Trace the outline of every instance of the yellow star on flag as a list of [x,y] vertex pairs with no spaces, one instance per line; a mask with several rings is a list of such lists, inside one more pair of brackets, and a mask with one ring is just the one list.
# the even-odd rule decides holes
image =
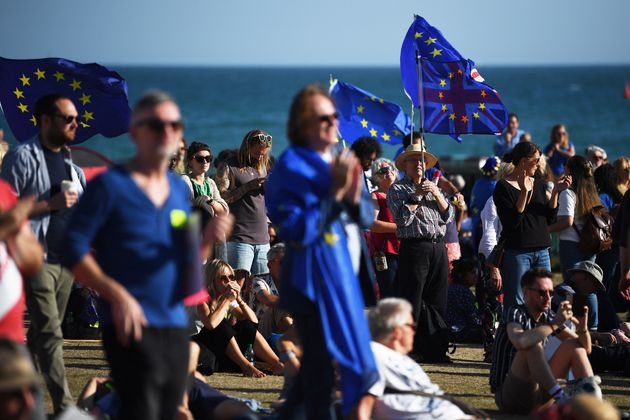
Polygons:
[[481,93],[480,93],[482,97],[485,97],[487,95],[485,91],[486,90],[481,90]]
[[30,78],[25,76],[24,73],[19,79],[23,84],[23,86],[29,85],[30,87]]
[[438,95],[439,98],[442,99],[443,99],[443,92],[439,92]]
[[449,73],[449,77],[451,80],[454,76],[454,73],[450,72],[452,73]]
[[458,69],[457,71],[459,75],[462,75],[463,73],[461,69]]
[[440,81],[440,85],[441,87],[445,87],[446,85],[446,84],[445,80],[441,79]]
[[360,122],[363,128],[368,128],[368,121],[364,119],[363,118]]
[[384,100],[383,99],[379,99],[379,103],[382,104],[384,104]]
[[77,79],[73,79],[72,84],[71,82],[70,87],[72,87],[73,91],[80,89],[81,89],[81,82],[76,80]]
[[16,87],[14,91],[13,90],[14,95],[15,93],[16,99],[23,98],[24,98],[23,91],[21,91]]
[[357,107],[357,111],[360,115],[361,114],[364,112],[364,106],[361,105]]
[[479,118],[479,114],[478,112],[474,112],[473,115],[474,118],[477,119]]
[[17,106],[21,111],[23,113],[28,112],[28,106],[20,102],[18,106]]
[[430,37],[424,42],[428,45],[431,45],[432,43],[436,43],[437,39],[435,38]]
[[456,114],[452,113],[449,115],[449,119],[454,120],[456,119]]
[[81,116],[86,122],[94,119],[93,114],[93,112],[88,112],[90,111],[85,110],[82,116]]
[[91,103],[91,95],[86,95],[84,92],[81,97],[79,99],[82,103],[84,106],[88,103]]
[[461,121],[465,123],[469,122],[468,121],[468,118],[465,114],[463,117],[462,115]]
[[368,131],[372,137],[377,137],[378,132],[373,128],[372,129]]
[[37,80],[44,79],[45,79],[45,72],[37,68],[37,70],[33,73],[37,76]]
[[89,128],[90,126],[90,125],[86,123],[81,121],[80,124],[82,128]]
[[423,37],[423,32],[415,32],[414,39],[418,39]]
[[440,49],[434,48],[434,50],[429,54],[433,55],[433,59],[434,58],[439,55],[441,55],[442,50]]
[[30,119],[28,120],[32,122],[35,127],[37,125],[37,123],[36,119],[34,115],[32,115]]
[[443,104],[441,108],[442,112],[446,112],[447,110],[447,105],[445,104]]
[[339,236],[333,232],[325,232],[324,235],[324,239],[326,244],[329,245],[333,245],[339,240]]
[[485,103],[480,103],[479,105],[479,109],[483,110],[487,107],[485,107]]
[[58,71],[56,72],[55,72],[53,76],[54,76],[57,82],[59,82],[61,80],[65,80],[64,73]]
[[398,130],[394,129],[396,130],[393,130],[394,135],[396,136],[400,136],[402,133]]
[[375,102],[376,101],[376,97],[375,96],[371,96],[370,99],[371,101]]
[[382,137],[384,141],[388,141],[390,140],[390,136],[388,134],[384,133],[383,134],[381,137]]

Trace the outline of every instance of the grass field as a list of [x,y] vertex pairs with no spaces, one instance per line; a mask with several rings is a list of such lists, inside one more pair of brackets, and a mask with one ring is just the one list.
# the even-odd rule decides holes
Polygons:
[[[438,383],[446,392],[463,399],[477,408],[481,408],[497,418],[517,418],[506,416],[499,416],[488,383],[489,364],[482,362],[482,348],[469,346],[460,346],[452,356],[455,363],[451,365],[423,365],[425,370],[434,382]],[[90,377],[107,375],[109,370],[99,341],[78,341],[66,340],[64,347],[65,360],[70,388],[75,399]],[[238,374],[215,374],[207,378],[210,385],[230,395],[258,399],[265,406],[276,400],[283,383],[283,377],[269,376],[261,379],[245,378]],[[630,410],[630,378],[616,375],[604,374],[602,378],[602,387],[604,395],[619,408],[626,411]],[[50,399],[46,398],[47,410],[51,411]]]

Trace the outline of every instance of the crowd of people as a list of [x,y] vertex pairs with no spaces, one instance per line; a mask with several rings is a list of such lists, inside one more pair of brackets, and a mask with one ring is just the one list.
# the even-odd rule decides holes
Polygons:
[[[68,146],[76,135],[78,113],[71,99],[58,93],[42,96],[34,108],[40,134],[8,151],[0,165],[0,359],[13,368],[0,367],[0,407],[31,418],[43,418],[42,393],[37,386],[33,366],[43,375],[56,415],[75,409],[63,362],[63,326],[72,289],[84,288],[99,299],[96,320],[112,375],[92,380],[82,394],[78,405],[89,412],[123,419],[192,418],[255,418],[253,408],[208,386],[201,375],[230,370],[254,378],[283,374],[285,382],[277,407],[277,418],[475,418],[480,412],[443,392],[420,367],[425,363],[454,363],[448,353],[453,343],[482,343],[490,367],[489,382],[500,412],[524,414],[555,401],[561,406],[584,392],[601,401],[598,373],[607,370],[630,371],[630,324],[618,318],[630,302],[630,195],[630,159],[622,156],[610,164],[602,147],[590,146],[579,156],[562,123],[551,128],[550,142],[542,151],[519,126],[518,116],[510,114],[506,131],[497,137],[493,155],[480,166],[474,185],[466,187],[461,175],[444,173],[437,156],[427,150],[422,133],[410,133],[394,159],[383,157],[378,141],[368,137],[357,138],[348,149],[338,142],[338,115],[329,93],[313,84],[297,92],[289,111],[287,134],[290,145],[276,160],[272,155],[273,135],[257,128],[246,133],[239,147],[214,154],[209,144],[196,140],[187,144],[178,104],[162,91],[147,92],[133,108],[129,133],[136,147],[135,156],[87,182],[82,169],[73,162]],[[561,281],[554,287],[552,247],[556,245]],[[24,303],[31,321],[24,346]]]

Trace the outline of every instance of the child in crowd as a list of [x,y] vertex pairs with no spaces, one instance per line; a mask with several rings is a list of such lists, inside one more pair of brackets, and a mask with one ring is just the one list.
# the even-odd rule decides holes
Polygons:
[[447,312],[446,320],[451,329],[453,336],[452,341],[459,343],[481,343],[481,332],[482,320],[479,312],[475,305],[475,298],[470,288],[477,283],[478,266],[475,260],[458,259],[453,262],[453,268],[451,272],[452,278],[452,282],[448,289],[447,302]]

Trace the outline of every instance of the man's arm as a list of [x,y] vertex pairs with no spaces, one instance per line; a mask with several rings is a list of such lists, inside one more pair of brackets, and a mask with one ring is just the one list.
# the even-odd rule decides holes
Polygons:
[[267,306],[272,307],[277,307],[280,299],[279,296],[277,296],[271,293],[267,290],[264,289],[259,291],[256,294],[256,299],[260,302]]
[[559,304],[558,311],[553,320],[548,324],[544,324],[538,325],[532,329],[525,331],[521,325],[517,322],[510,322],[506,325],[506,329],[509,338],[513,346],[518,350],[525,350],[530,348],[543,341],[545,338],[559,330],[567,330],[563,326],[566,321],[572,317],[571,306],[568,301],[564,301]]
[[364,394],[356,405],[351,412],[350,419],[355,420],[371,420],[372,416],[374,405],[377,399],[376,397],[370,394]]

